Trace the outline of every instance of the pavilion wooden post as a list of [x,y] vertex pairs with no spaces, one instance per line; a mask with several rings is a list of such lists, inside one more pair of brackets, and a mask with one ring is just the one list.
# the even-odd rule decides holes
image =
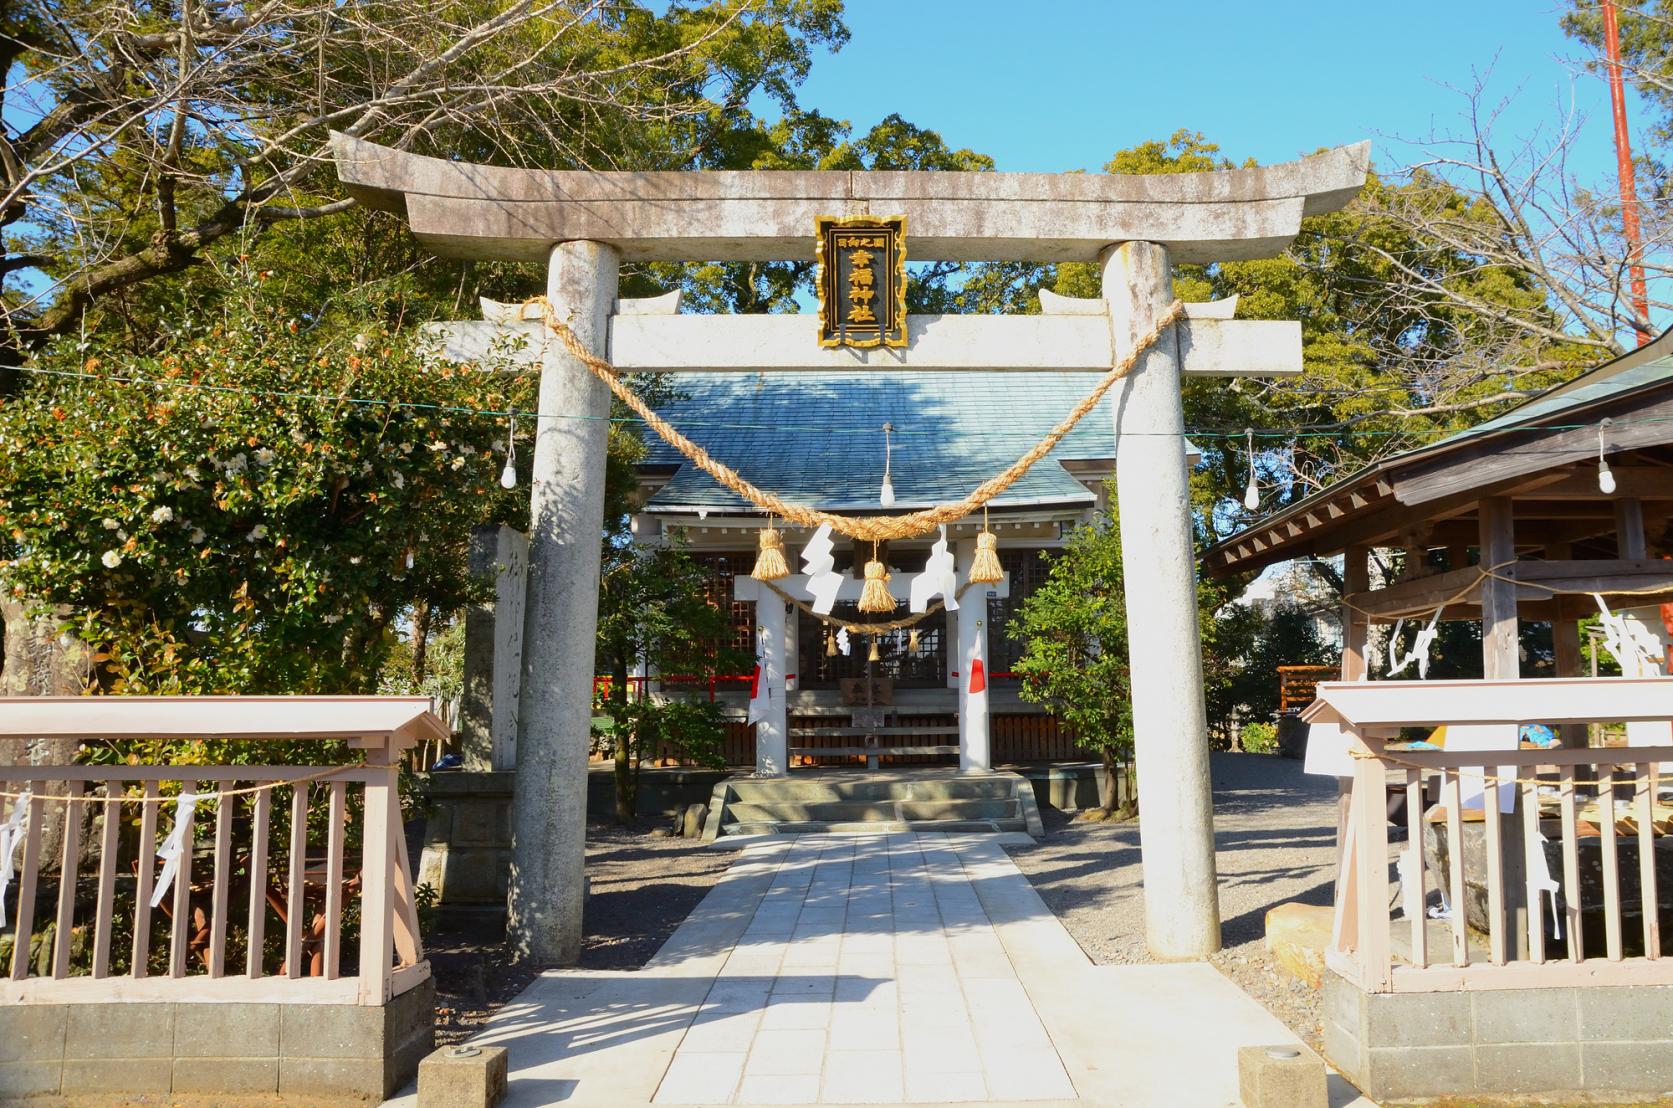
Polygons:
[[[1552,623],[1554,671],[1557,677],[1584,677],[1584,661],[1580,644],[1579,623],[1564,597],[1556,598],[1556,610]],[[1563,747],[1586,747],[1589,742],[1587,725],[1582,724],[1564,724],[1559,727],[1559,734]],[[1548,560],[1569,560],[1572,556],[1572,543],[1558,542],[1546,545],[1545,555]]]
[[[1343,629],[1343,649],[1340,672],[1342,681],[1364,681],[1369,679],[1367,654],[1370,622],[1368,615],[1348,601],[1349,596],[1365,593],[1369,588],[1369,547],[1351,544],[1344,552],[1341,621]],[[1338,777],[1338,788],[1336,841],[1338,860],[1338,884],[1345,870],[1342,863],[1346,846],[1353,788],[1353,777]]]
[[[1483,668],[1486,680],[1520,678],[1520,654],[1517,585],[1500,577],[1485,576],[1480,585]],[[1513,960],[1527,957],[1530,946],[1529,934],[1530,912],[1535,926],[1541,925],[1537,905],[1528,904],[1526,838],[1518,800],[1516,809],[1501,824],[1505,919],[1501,923],[1507,936],[1506,955]],[[1479,566],[1503,572],[1505,564],[1515,560],[1513,505],[1507,497],[1484,498],[1479,505]],[[1498,803],[1498,788],[1489,786],[1483,793],[1483,806]]]
[[[1169,330],[1147,351],[1115,389],[1116,474],[1130,643],[1130,661],[1148,950],[1159,959],[1197,959],[1221,948],[1210,772],[1198,619],[1193,541],[1177,332]],[[1124,357],[1174,299],[1167,249],[1152,242],[1133,241],[1106,248],[1099,257],[1115,356]]]
[[[531,496],[526,608],[507,934],[514,956],[540,964],[572,964],[579,957],[582,929],[587,770],[590,733],[609,391],[583,365],[556,342],[548,344],[541,374]],[[609,316],[617,294],[620,254],[614,246],[593,242],[565,242],[551,249],[547,293],[554,307],[590,351],[606,354]]]

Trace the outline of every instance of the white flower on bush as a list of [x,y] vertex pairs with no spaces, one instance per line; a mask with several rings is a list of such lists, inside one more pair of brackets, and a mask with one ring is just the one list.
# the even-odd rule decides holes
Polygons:
[[441,452],[445,453],[449,448],[448,444],[444,441],[437,440],[428,444],[428,449],[434,452]]
[[349,564],[357,566],[362,563],[362,557],[358,555],[354,555],[349,558]]
[[401,453],[410,455],[414,448],[412,442],[403,442],[400,446]]
[[256,524],[247,535],[247,540],[251,542],[255,542],[265,538],[268,533],[268,528],[263,524]]
[[171,507],[165,505],[155,508],[151,514],[151,520],[155,523],[166,523],[171,521],[175,518],[174,513]]
[[247,469],[248,460],[245,454],[239,453],[227,461],[224,468],[229,475],[241,473]]
[[118,521],[112,518],[106,518],[102,519],[102,524],[105,529],[114,531],[118,529],[120,525]]
[[119,551],[114,550],[108,550],[102,555],[101,562],[107,568],[114,569],[120,566],[123,560]]
[[398,471],[393,474],[392,483],[396,489],[400,489],[404,488],[405,480],[404,475]]
[[189,537],[189,541],[193,544],[201,544],[205,541],[206,535],[202,528],[194,527]]
[[369,616],[374,619],[380,618],[382,614],[382,609],[377,603],[372,603],[367,605],[367,611]]
[[275,456],[275,452],[268,448],[261,448],[256,450],[254,455],[258,464],[265,466],[271,464],[274,460]]
[[194,482],[201,480],[201,470],[195,465],[187,465],[182,471],[185,477]]
[[461,455],[456,455],[453,459],[451,465],[451,469],[456,470],[463,468],[467,460],[465,456]]
[[331,613],[322,617],[322,622],[328,625],[334,625],[341,622],[343,618],[342,613]]

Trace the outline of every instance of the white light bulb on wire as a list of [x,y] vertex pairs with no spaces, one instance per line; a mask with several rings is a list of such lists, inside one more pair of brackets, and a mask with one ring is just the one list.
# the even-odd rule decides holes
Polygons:
[[508,490],[516,488],[517,482],[517,475],[515,465],[515,415],[511,416],[508,438],[507,460],[499,478],[501,487]]
[[1612,419],[1606,417],[1601,421],[1598,432],[1598,456],[1599,460],[1598,479],[1599,488],[1605,495],[1613,495],[1617,488],[1617,483],[1605,457],[1605,431],[1612,423]]
[[885,469],[880,490],[879,501],[882,507],[891,507],[895,504],[896,500],[891,474],[892,452],[891,445],[892,424],[887,422],[883,425],[886,452],[885,459]]
[[1249,474],[1243,501],[1244,508],[1251,512],[1255,511],[1259,508],[1260,498],[1256,475],[1253,432],[1252,428],[1246,428],[1246,440],[1249,468]]

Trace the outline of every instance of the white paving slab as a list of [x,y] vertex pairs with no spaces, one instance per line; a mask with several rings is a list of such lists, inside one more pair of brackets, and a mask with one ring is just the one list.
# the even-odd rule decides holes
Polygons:
[[554,971],[543,975],[495,1016],[477,1041],[509,1048],[511,1071],[507,1105],[765,1105],[820,1104],[1237,1105],[1236,1050],[1240,1045],[1296,1042],[1280,1023],[1209,964],[1094,967],[992,836],[887,834],[774,837],[745,847],[725,876],[643,970],[625,973]]

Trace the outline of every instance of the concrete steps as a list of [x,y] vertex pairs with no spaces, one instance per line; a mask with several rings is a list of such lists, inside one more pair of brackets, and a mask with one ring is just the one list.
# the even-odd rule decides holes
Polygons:
[[815,770],[780,778],[734,777],[716,784],[705,829],[706,840],[733,835],[910,832],[949,832],[972,833],[1020,831],[1036,836],[1043,834],[1030,781],[1010,772],[962,776],[950,771],[823,772]]

